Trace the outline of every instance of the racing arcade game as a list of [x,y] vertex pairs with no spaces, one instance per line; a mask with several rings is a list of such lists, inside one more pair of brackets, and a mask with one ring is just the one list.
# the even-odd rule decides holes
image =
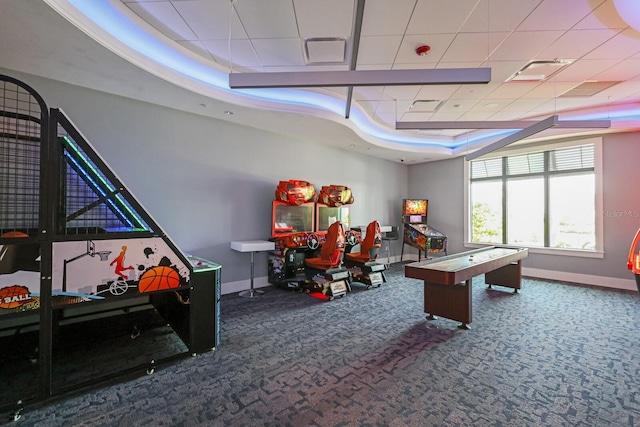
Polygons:
[[[348,208],[314,203],[319,199],[314,187],[310,182],[299,180],[280,181],[275,192],[275,199],[272,203],[272,227],[271,240],[275,243],[275,248],[270,257],[268,267],[268,282],[282,288],[315,294],[323,294],[331,297],[342,296],[348,289],[348,271],[345,278],[324,277],[324,274],[311,274],[307,270],[305,260],[314,257],[314,253],[320,250],[327,238],[327,232],[333,223],[345,221],[348,225],[349,217]],[[343,279],[345,283],[332,283]]]
[[401,257],[401,262],[404,251],[404,245],[409,245],[419,250],[418,259],[420,260],[421,252],[424,252],[426,257],[428,253],[446,252],[446,236],[437,230],[427,225],[428,204],[428,200],[424,199],[403,199],[403,243]]

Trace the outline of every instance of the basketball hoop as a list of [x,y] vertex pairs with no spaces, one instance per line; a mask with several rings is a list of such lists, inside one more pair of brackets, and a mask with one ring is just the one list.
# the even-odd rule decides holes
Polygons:
[[95,253],[100,257],[100,261],[108,261],[108,258],[111,252],[112,251],[99,251]]

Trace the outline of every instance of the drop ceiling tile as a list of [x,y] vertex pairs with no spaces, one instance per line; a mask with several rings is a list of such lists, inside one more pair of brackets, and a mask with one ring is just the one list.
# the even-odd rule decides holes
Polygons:
[[415,98],[420,90],[420,86],[414,85],[412,86],[388,86],[384,87],[383,94],[389,98],[393,99],[404,100],[411,100]]
[[463,113],[464,112],[450,112],[439,110],[432,115],[430,119],[432,121],[454,121],[459,120]]
[[611,101],[615,101],[620,99],[624,99],[630,96],[636,96],[640,95],[640,80],[631,80],[633,81],[622,82],[616,85],[609,88],[601,93],[604,96],[608,97]]
[[293,0],[294,7],[300,36],[304,38],[321,37],[333,37],[346,38],[351,36],[353,31],[352,27],[354,19],[354,10],[355,4],[354,0]]
[[636,54],[640,53],[640,38],[637,31],[633,29],[627,29],[613,37],[601,45],[585,56],[585,59],[605,59],[609,58],[616,59],[625,59]]
[[233,3],[243,26],[248,36],[253,39],[260,38],[265,38],[269,39],[299,37],[299,36],[292,0],[244,0]]
[[565,82],[570,81],[580,83],[586,80],[591,80],[596,75],[611,67],[619,62],[619,60],[613,59],[603,59],[591,60],[583,59],[573,63],[550,78],[549,81]]
[[518,31],[509,35],[504,41],[490,56],[490,61],[499,61],[528,60],[537,57],[538,54],[560,37],[564,33],[561,31]]
[[508,106],[508,109],[520,113],[526,113],[537,108],[549,100],[546,98],[543,99],[539,98],[530,98],[526,99],[520,98],[522,99],[517,99]]
[[498,87],[501,83],[495,83],[491,82],[491,83],[485,85],[481,84],[467,85],[460,85],[458,89],[450,97],[451,100],[460,99],[479,100],[484,98]]
[[468,111],[463,114],[460,118],[460,120],[469,121],[481,121],[488,120],[489,118],[493,113],[494,112],[480,111]]
[[605,0],[584,1],[586,0],[543,0],[539,6],[533,10],[531,14],[527,17],[519,27],[518,31],[560,30],[568,30],[573,27],[591,13],[594,3],[600,3]]
[[496,89],[486,96],[486,99],[505,98],[517,98],[527,93],[533,89],[541,83],[539,82],[507,82],[499,85]]
[[300,38],[278,38],[276,39],[253,39],[252,43],[263,66],[296,66],[305,64]]
[[361,86],[353,88],[353,99],[358,100],[383,100],[383,93],[384,87],[380,86]]
[[419,122],[426,121],[430,119],[433,113],[409,112],[411,111],[402,113],[398,120],[398,121],[407,122],[415,122],[413,121]]
[[201,43],[209,53],[214,57],[217,62],[226,67],[230,67],[229,59],[230,56],[235,66],[248,67],[256,67],[262,65],[259,60],[251,43],[247,38],[242,40],[232,40],[230,44],[227,40],[205,40]]
[[384,0],[367,0],[364,11],[361,36],[384,35],[403,35],[408,23],[415,5],[415,0],[396,0],[392,1]]
[[425,85],[420,88],[420,90],[416,96],[416,99],[439,99],[444,100],[449,98],[452,94],[456,92],[461,85]]
[[470,112],[495,112],[500,111],[506,106],[515,100],[513,99],[493,99],[489,100],[485,99],[478,102],[475,106],[470,109]]
[[461,28],[461,32],[512,32],[523,21],[540,2],[542,0],[480,0],[471,14]]
[[213,2],[206,0],[186,0],[184,1],[174,1],[172,5],[184,20],[190,28],[200,40],[208,40],[219,39],[228,40],[230,35],[229,26],[231,22],[231,38],[237,39],[247,37],[245,32],[236,14],[232,9],[230,2]]
[[184,20],[178,13],[169,1],[162,1],[160,2],[130,3],[126,4],[131,10],[154,27],[173,40],[193,40],[197,38]]
[[624,60],[598,74],[593,77],[594,80],[607,81],[624,81],[640,76],[640,58],[636,59],[632,59]]
[[595,49],[616,35],[617,31],[606,29],[600,30],[574,30],[566,33],[537,55],[537,59],[578,59]]
[[440,107],[439,112],[448,113],[454,113],[463,114],[470,110],[478,103],[478,100],[455,100],[449,99]]
[[569,90],[577,85],[583,81],[577,82],[550,81],[546,81],[541,83],[522,96],[523,99],[547,99],[554,98]]
[[592,7],[592,12],[588,15],[573,28],[577,30],[590,29],[603,29],[622,30],[628,26],[620,17],[616,9],[613,1],[609,0]]
[[418,0],[406,31],[407,34],[423,34],[456,33],[462,26],[466,18],[474,7],[475,2],[466,0]]
[[398,105],[398,104],[395,100],[389,100],[385,101],[380,101],[378,102],[378,106],[376,110],[376,114],[384,112],[391,112],[395,113],[397,111],[406,111],[404,110],[399,110]]
[[360,65],[393,63],[396,57],[402,38],[401,36],[378,37],[379,36],[364,36],[366,37],[361,37],[358,54],[358,69]]
[[463,62],[484,61],[488,58],[493,56],[492,52],[507,38],[508,33],[461,33],[456,36],[442,58],[443,62]]

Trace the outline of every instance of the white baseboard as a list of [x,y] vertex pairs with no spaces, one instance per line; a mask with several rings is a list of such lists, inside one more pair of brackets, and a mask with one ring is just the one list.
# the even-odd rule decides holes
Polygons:
[[[250,279],[238,281],[222,283],[221,288],[221,295],[227,294],[238,293],[242,291],[250,289],[251,284]],[[254,278],[254,289],[271,286],[271,285],[268,281],[268,277],[266,276]]]
[[590,275],[584,274],[555,271],[523,267],[522,272],[523,276],[551,280],[568,282],[580,284],[633,291],[638,291],[638,290],[635,280],[631,279],[624,279]]
[[[625,290],[634,291],[638,290],[635,280],[631,279],[624,279],[575,273],[529,268],[523,267],[522,272],[523,276],[558,281]],[[240,281],[222,283],[221,295],[239,292],[250,289],[250,280],[242,280]],[[271,286],[267,276],[254,278],[254,289]],[[417,254],[411,254],[403,257],[403,261],[417,260]],[[400,257],[391,257],[392,262],[400,262]],[[384,258],[379,258],[377,262],[384,263],[388,261]]]

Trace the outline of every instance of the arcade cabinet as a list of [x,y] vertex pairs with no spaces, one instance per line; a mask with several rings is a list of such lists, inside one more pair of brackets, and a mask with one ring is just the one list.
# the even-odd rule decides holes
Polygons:
[[428,204],[428,200],[424,199],[403,199],[403,214],[402,218],[403,224],[403,243],[401,255],[402,262],[405,244],[411,246],[419,250],[418,259],[420,260],[421,253],[424,252],[426,258],[428,253],[446,252],[446,236],[437,230],[427,225]]
[[305,290],[307,285],[304,272],[305,266],[305,259],[309,250],[314,250],[320,247],[320,236],[315,233],[315,203],[317,196],[315,189],[309,182],[300,180],[279,181],[275,194],[275,198],[272,202],[271,227],[271,239],[275,245],[275,249],[269,258],[268,273],[268,279],[270,283],[283,288],[301,291]]
[[628,269],[632,271],[635,276],[638,291],[640,294],[640,246],[639,248],[640,240],[640,228],[636,234],[631,245],[627,265]]
[[383,272],[387,267],[383,264],[377,263],[376,261],[382,242],[381,226],[377,220],[371,222],[367,227],[363,238],[361,239],[359,251],[352,251],[345,254],[345,264],[349,270],[353,278],[351,285],[355,283],[361,283],[365,285],[367,289],[374,287],[379,287],[386,279]]
[[176,358],[214,349],[220,343],[220,264],[188,255],[179,250],[61,110],[48,108],[40,95],[26,84],[8,76],[0,75],[0,151],[7,155],[0,156],[0,325],[0,409],[15,408],[14,419],[19,417],[22,406],[127,373],[152,373],[156,365]]
[[[276,199],[272,203],[272,228],[271,239],[276,247],[269,259],[268,272],[268,282],[282,288],[315,294],[326,293],[328,289],[334,288],[337,297],[338,287],[328,285],[334,281],[332,277],[326,278],[324,274],[309,274],[305,259],[314,257],[315,252],[321,249],[325,243],[330,226],[336,222],[349,221],[349,209],[342,204],[347,200],[350,204],[353,200],[349,188],[341,186],[335,192],[324,187],[319,196],[312,184],[306,181],[298,180],[280,181],[275,192]],[[320,196],[325,203],[316,203]],[[329,186],[334,189],[339,186]]]
[[327,230],[323,244],[316,256],[314,255],[305,259],[305,276],[308,282],[315,284],[313,293],[319,295],[313,295],[323,299],[327,299],[331,300],[335,298],[344,296],[349,289],[349,284],[350,272],[343,267],[343,259],[345,248],[345,233],[343,225],[340,221],[334,221]]

